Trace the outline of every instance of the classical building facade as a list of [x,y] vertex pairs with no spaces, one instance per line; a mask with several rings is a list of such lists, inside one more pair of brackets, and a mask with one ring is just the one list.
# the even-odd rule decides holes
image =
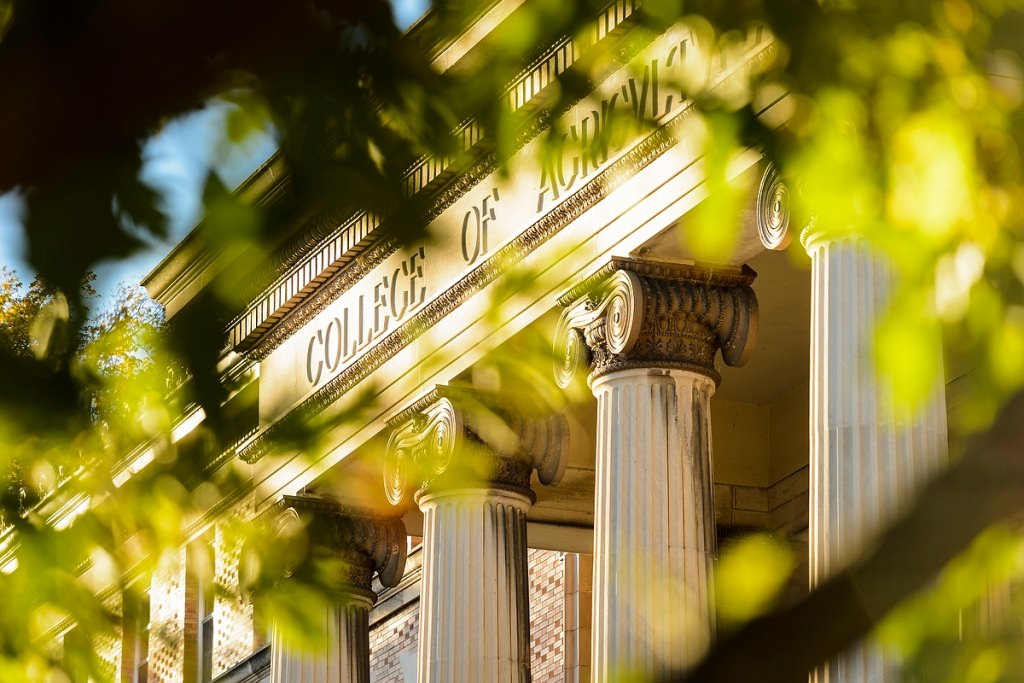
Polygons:
[[[701,263],[690,249],[693,211],[707,194],[699,135],[678,82],[704,67],[709,88],[729,89],[775,55],[769,35],[753,30],[740,48],[709,63],[690,27],[679,25],[636,44],[560,121],[563,145],[545,155],[541,123],[528,131],[504,173],[468,123],[464,166],[426,159],[408,171],[408,189],[429,201],[427,238],[398,244],[371,214],[316,219],[255,272],[260,292],[230,325],[221,367],[237,401],[238,441],[209,467],[242,467],[248,482],[196,524],[194,541],[153,576],[149,605],[110,649],[110,666],[132,681],[225,681],[493,682],[612,680],[620,672],[655,674],[695,662],[716,636],[715,562],[718,545],[744,529],[772,530],[790,539],[809,559],[793,578],[793,591],[805,590],[853,556],[943,458],[946,442],[944,393],[920,416],[889,409],[888,390],[874,378],[865,344],[892,282],[884,265],[859,243],[809,228],[802,233],[805,261],[784,249],[800,226],[789,226],[787,189],[754,149],[733,160],[732,175],[758,190],[724,263]],[[222,530],[223,519],[268,517],[283,530],[300,525],[339,566],[337,598],[316,606],[331,635],[328,645],[313,653],[292,650],[272,624],[256,623],[251,600],[238,591],[240,549]],[[510,107],[528,112],[562,73],[597,45],[631,38],[633,1],[619,0],[595,18],[590,32],[551,45],[506,89]],[[144,282],[173,320],[223,271],[253,255],[210,248],[190,235]],[[434,51],[441,69],[457,65],[482,36],[514,18],[522,3],[503,0],[484,10],[463,37]],[[891,666],[880,652],[862,646],[816,673],[820,681],[889,681]],[[274,202],[287,186],[287,173],[272,159],[239,190],[251,202]],[[298,425],[314,426],[320,438],[309,452],[275,448],[276,438]],[[614,111],[654,122],[617,141],[601,133]],[[555,349],[554,360],[521,362],[537,338]],[[195,564],[203,552],[218,590],[209,590]],[[197,407],[177,426],[183,435],[205,419]],[[762,116],[773,116],[782,101],[766,103]]]

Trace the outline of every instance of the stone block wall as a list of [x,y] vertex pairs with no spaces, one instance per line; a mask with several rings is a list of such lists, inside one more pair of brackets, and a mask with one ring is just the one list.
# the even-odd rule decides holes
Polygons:
[[809,484],[809,466],[803,466],[770,486],[760,487],[715,483],[714,490],[717,525],[726,528],[752,528],[779,531],[788,536],[808,527]]

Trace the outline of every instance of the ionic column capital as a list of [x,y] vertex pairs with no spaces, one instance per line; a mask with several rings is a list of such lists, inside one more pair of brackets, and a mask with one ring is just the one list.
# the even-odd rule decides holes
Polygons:
[[527,411],[520,403],[484,392],[462,387],[439,386],[386,423],[393,430],[386,449],[384,473],[385,490],[391,504],[401,505],[414,493],[434,492],[444,488],[502,488],[523,492],[533,498],[530,483],[531,472],[536,468],[540,482],[546,485],[558,483],[564,473],[568,450],[568,427],[564,416]]
[[[397,585],[404,572],[407,548],[407,541],[404,525],[399,518],[368,509],[343,504],[332,499],[309,496],[284,496],[274,507],[271,514],[277,537],[288,542],[304,542],[310,544],[310,554],[338,560],[339,573],[337,580],[342,591],[362,592],[372,599],[371,584],[375,572],[383,585],[389,587]],[[285,569],[286,577],[295,570],[293,565]]]
[[814,217],[811,217],[807,224],[801,231],[799,236],[800,242],[807,254],[813,257],[815,252],[820,248],[838,242],[862,243],[864,237],[852,227],[843,227],[825,226]]
[[588,363],[592,378],[619,370],[642,367],[679,368],[698,372],[718,381],[719,376],[714,367],[715,352],[720,349],[727,365],[743,365],[752,351],[757,329],[757,301],[751,285],[757,273],[745,265],[739,270],[714,269],[698,266],[616,257],[601,269],[558,299],[565,308],[558,325],[555,340],[556,357],[563,359],[554,372],[559,384],[566,387],[581,364]]

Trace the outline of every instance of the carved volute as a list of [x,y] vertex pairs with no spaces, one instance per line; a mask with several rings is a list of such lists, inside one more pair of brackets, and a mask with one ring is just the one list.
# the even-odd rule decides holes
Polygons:
[[567,451],[568,428],[564,416],[548,414],[532,414],[514,401],[471,389],[443,386],[435,389],[387,423],[393,430],[387,447],[384,480],[387,496],[394,506],[404,504],[410,496],[419,492],[447,487],[460,488],[485,486],[527,492],[531,497],[530,476],[535,468],[542,484],[556,484],[564,473]]
[[630,368],[647,367],[689,369],[719,380],[714,364],[715,353],[720,350],[726,363],[733,366],[743,365],[752,351],[757,329],[757,300],[750,286],[757,274],[747,266],[737,271],[625,258],[613,258],[608,265],[560,298],[559,303],[565,307],[555,336],[556,354],[562,361],[555,370],[559,384],[566,387],[579,368],[588,367],[592,377]]

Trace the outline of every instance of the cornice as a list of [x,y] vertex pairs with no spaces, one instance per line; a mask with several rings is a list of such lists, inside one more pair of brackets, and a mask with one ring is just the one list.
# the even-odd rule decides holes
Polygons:
[[[404,348],[424,331],[437,323],[476,293],[495,280],[500,274],[532,252],[609,193],[630,179],[674,145],[693,109],[691,103],[672,118],[609,164],[592,179],[509,242],[438,297],[428,303],[366,353],[341,372],[239,448],[236,454],[245,462],[254,463],[269,451],[276,436],[293,425],[309,421]],[[280,324],[279,342],[295,333],[306,321],[321,310],[312,305],[308,314],[294,315]],[[389,252],[383,249],[371,259],[368,253],[362,267],[369,269],[384,259]],[[750,58],[755,61],[771,49],[769,44]],[[337,293],[347,289],[339,284]],[[331,299],[325,296],[323,306]],[[268,353],[272,348],[260,352]]]
[[[181,309],[186,301],[175,305],[174,300],[191,287],[200,286],[209,279],[208,272],[225,253],[223,248],[211,248],[201,237],[203,227],[201,223],[176,245],[143,279],[141,284],[151,296],[168,310],[168,316]],[[280,201],[286,190],[284,165],[280,153],[276,153],[235,190],[234,194],[243,202],[264,206]]]
[[[386,217],[359,211],[342,220],[335,214],[320,214],[309,221],[286,259],[269,265],[255,279],[261,281],[274,277],[272,284],[266,287],[251,305],[228,325],[231,343],[238,351],[247,352],[258,346],[257,356],[267,352],[259,340],[275,325],[305,303],[311,295],[310,286],[328,279],[350,264],[377,232]],[[410,197],[423,194],[425,222],[431,221],[496,168],[500,161],[477,123],[468,120],[453,134],[462,141],[460,153],[441,159],[425,157],[416,161],[405,174],[405,194]],[[575,65],[581,53],[614,32],[632,17],[636,4],[632,1],[609,4],[593,24],[593,35],[585,38],[564,38],[544,52],[515,78],[505,91],[507,105],[513,113],[522,110],[527,116],[523,129],[512,148],[518,150],[548,126],[548,112],[533,113],[526,110],[554,80]],[[625,40],[617,57],[624,64],[641,48],[636,41]],[[482,158],[460,170],[460,159],[478,149]],[[437,187],[454,173],[454,181]]]

